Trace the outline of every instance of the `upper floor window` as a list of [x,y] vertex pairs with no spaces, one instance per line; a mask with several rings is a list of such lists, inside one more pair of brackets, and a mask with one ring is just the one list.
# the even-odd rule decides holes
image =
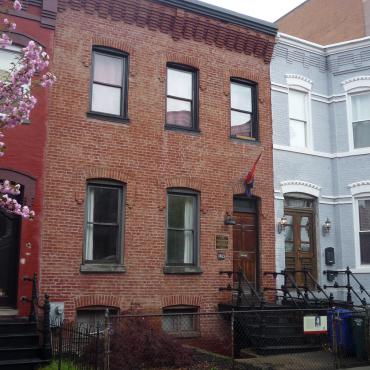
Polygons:
[[122,262],[122,250],[123,216],[123,205],[124,189],[122,185],[118,183],[109,181],[93,181],[88,183],[87,190],[85,233],[85,253],[84,257],[85,263],[103,263],[101,264],[111,263],[118,264]]
[[20,56],[20,51],[22,50],[18,47],[13,45],[10,45],[5,48],[1,48],[0,51],[0,79],[3,80],[7,78],[13,65],[13,64],[17,64]]
[[361,264],[365,264],[370,265],[370,198],[365,199],[358,199],[359,228],[359,234],[360,256]]
[[173,189],[168,192],[167,199],[167,257],[166,266],[196,266],[198,263],[198,227],[199,217],[198,194],[191,191]]
[[175,64],[169,64],[167,67],[167,90],[166,113],[166,128],[178,128],[188,130],[198,130],[198,82],[197,71],[189,67]]
[[289,90],[289,127],[290,145],[297,147],[303,147],[303,148],[308,146],[308,100],[307,93],[302,91],[294,90]]
[[257,114],[257,96],[256,85],[247,81],[239,79],[231,79],[231,137],[243,139],[251,139],[258,140]]
[[97,47],[93,49],[93,65],[90,109],[91,113],[120,118],[127,118],[127,100],[128,78],[128,55],[118,51],[101,47]]
[[354,94],[351,96],[352,110],[352,118],[353,140],[354,147],[355,149],[359,148],[370,147],[370,92],[365,92],[367,93]]

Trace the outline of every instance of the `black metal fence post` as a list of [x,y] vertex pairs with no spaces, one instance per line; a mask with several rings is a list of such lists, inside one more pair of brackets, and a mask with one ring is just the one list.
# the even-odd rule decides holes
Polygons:
[[63,338],[63,327],[61,326],[57,329],[58,331],[58,370],[61,370],[62,362],[62,358],[63,342],[62,344]]
[[43,328],[43,358],[48,360],[52,358],[51,334],[50,323],[50,306],[49,297],[46,293],[45,295],[44,304],[43,309],[44,307]]
[[110,341],[109,322],[109,311],[107,308],[105,311],[104,330],[104,370],[109,370],[110,364],[109,365],[110,347]]

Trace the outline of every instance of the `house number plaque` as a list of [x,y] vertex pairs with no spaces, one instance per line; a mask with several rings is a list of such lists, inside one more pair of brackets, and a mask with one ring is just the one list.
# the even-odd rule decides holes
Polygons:
[[228,249],[229,245],[229,236],[224,234],[219,234],[215,236],[215,246],[216,250]]

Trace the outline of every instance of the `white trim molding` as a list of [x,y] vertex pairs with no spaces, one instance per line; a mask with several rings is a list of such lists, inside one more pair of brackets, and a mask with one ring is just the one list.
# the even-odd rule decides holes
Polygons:
[[311,91],[312,87],[313,81],[306,77],[296,74],[286,74],[285,76],[287,84],[290,86],[293,86],[300,87],[308,91]]
[[305,181],[297,180],[287,180],[289,181],[284,181],[280,183],[281,187],[281,192],[282,194],[291,193],[302,193],[311,195],[317,198],[321,197],[320,196],[321,187],[317,185]]
[[351,194],[353,195],[366,194],[370,194],[370,180],[364,180],[366,181],[361,181],[350,184],[348,186],[351,190]]
[[357,76],[346,80],[342,82],[341,83],[343,87],[346,92],[351,92],[352,90],[359,89],[370,89],[370,76]]

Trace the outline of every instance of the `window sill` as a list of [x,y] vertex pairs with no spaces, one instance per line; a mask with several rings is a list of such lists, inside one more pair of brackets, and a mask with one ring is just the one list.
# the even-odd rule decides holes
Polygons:
[[201,336],[199,331],[190,331],[188,332],[165,332],[168,334],[179,339],[182,339],[197,338]]
[[87,112],[86,115],[89,118],[100,120],[113,122],[124,123],[126,124],[130,122],[128,118],[112,116],[101,113],[93,112]]
[[201,131],[199,129],[189,128],[173,125],[165,124],[164,129],[165,127],[165,130],[182,132],[183,133],[195,134],[196,135],[200,134]]
[[234,136],[230,136],[230,139],[233,141],[242,143],[246,143],[251,144],[260,145],[260,141],[254,138],[246,138],[248,137],[243,138]]
[[122,273],[126,272],[125,266],[120,264],[105,264],[91,263],[87,263],[85,264],[81,264],[80,268],[80,272],[83,273]]
[[202,271],[200,267],[190,266],[165,266],[163,271],[165,275],[166,274],[202,274],[203,271]]

